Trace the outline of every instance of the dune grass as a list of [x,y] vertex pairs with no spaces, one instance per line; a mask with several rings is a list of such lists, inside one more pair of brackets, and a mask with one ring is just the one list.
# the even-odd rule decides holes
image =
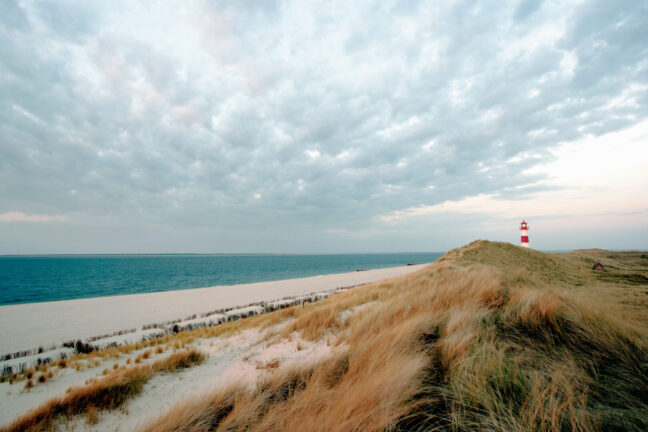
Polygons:
[[[231,335],[248,328],[268,329],[286,321],[273,335],[289,339],[295,332],[306,341],[325,341],[337,347],[332,356],[312,365],[285,368],[280,362],[263,364],[264,374],[254,388],[234,385],[178,406],[141,431],[245,431],[406,431],[431,430],[454,431],[648,431],[648,283],[644,283],[648,270],[648,258],[640,254],[588,250],[562,254],[549,254],[501,243],[479,241],[447,253],[432,266],[410,275],[345,291],[318,303],[292,307],[215,326],[185,331],[126,346],[77,355],[57,367],[76,367],[140,350],[135,362],[170,349],[181,350],[199,339]],[[97,423],[99,410],[114,409],[141,392],[146,381],[156,372],[171,371],[202,361],[200,352],[176,352],[149,365],[118,369],[84,387],[77,388],[23,416],[1,431],[53,429],[56,420],[84,414],[89,425]],[[605,263],[605,273],[592,272],[591,265],[598,261]],[[32,372],[31,383],[38,377]]]
[[203,361],[205,355],[195,350],[188,350],[171,354],[167,357],[156,361],[150,365],[135,366],[124,370],[118,370],[109,374],[105,377],[85,386],[71,389],[61,398],[54,398],[19,418],[9,425],[0,429],[2,432],[33,431],[53,430],[58,419],[69,418],[79,415],[86,415],[90,424],[96,423],[97,412],[101,410],[111,410],[119,407],[129,399],[141,393],[145,383],[157,372],[172,372],[178,369],[190,367]]
[[[345,349],[311,367],[272,369],[252,390],[234,386],[181,405],[141,431],[239,431],[401,431],[434,430],[461,431],[648,431],[648,347],[645,334],[633,324],[645,314],[643,299],[635,297],[633,289],[641,289],[645,297],[647,286],[606,281],[592,271],[590,261],[606,251],[587,251],[568,254],[547,254],[500,243],[478,242],[448,253],[434,265],[412,275],[347,291],[314,305],[281,312],[294,318],[284,331],[299,333],[305,339],[335,338],[335,344]],[[610,257],[610,274],[640,273],[648,267],[634,255]],[[366,307],[342,321],[340,312],[363,303]],[[256,325],[276,319],[271,316],[256,320]],[[596,304],[599,298],[605,299],[606,305]]]

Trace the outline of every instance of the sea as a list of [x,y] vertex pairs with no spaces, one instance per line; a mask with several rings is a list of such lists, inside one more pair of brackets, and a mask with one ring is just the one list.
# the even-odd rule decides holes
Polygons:
[[322,255],[242,254],[173,254],[151,255],[57,255],[35,256],[0,256],[0,305],[40,302],[197,288],[221,285],[230,285],[297,278],[433,262],[443,253],[430,252],[424,253],[329,254]]

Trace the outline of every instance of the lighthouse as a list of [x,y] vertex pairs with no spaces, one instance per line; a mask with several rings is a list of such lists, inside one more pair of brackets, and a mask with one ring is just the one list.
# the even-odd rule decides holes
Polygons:
[[521,247],[529,248],[529,242],[528,231],[527,233],[528,228],[527,223],[523,220],[520,227],[521,233]]

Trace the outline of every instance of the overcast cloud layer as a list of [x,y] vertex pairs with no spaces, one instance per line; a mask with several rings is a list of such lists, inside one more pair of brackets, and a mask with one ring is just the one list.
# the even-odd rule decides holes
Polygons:
[[[550,199],[569,185],[542,168],[555,162],[566,143],[581,142],[642,125],[648,117],[648,2],[586,0],[569,4],[563,1],[419,2],[360,1],[282,2],[124,1],[96,2],[0,1],[0,253],[77,252],[279,252],[443,250],[480,237],[516,241],[518,217],[528,217],[533,230],[534,212],[504,215],[477,208],[467,212],[452,206],[482,196],[506,204],[538,195]],[[569,237],[547,228],[537,246],[552,249],[579,247],[648,247],[648,192],[615,207],[613,212],[638,214],[638,226],[622,226],[623,218],[595,224],[595,236],[584,231]],[[561,213],[537,215],[536,228],[550,218],[566,217],[570,208]],[[603,204],[597,214],[610,213]],[[648,146],[640,131],[638,142]]]

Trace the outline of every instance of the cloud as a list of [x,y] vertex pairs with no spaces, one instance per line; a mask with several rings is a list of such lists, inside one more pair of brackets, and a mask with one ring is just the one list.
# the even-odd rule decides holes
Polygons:
[[[196,0],[154,3],[2,2],[0,15],[0,208],[19,209],[29,214],[73,214],[90,224],[99,221],[118,228],[127,222],[162,230],[202,228],[205,233],[272,231],[277,236],[267,244],[294,237],[292,232],[316,232],[322,245],[329,230],[374,229],[379,216],[414,208],[429,208],[482,195],[514,200],[521,191],[550,194],[569,186],[551,181],[552,173],[537,168],[557,161],[562,144],[626,129],[648,118],[646,9],[638,1],[608,2],[588,0],[576,4],[520,1],[496,2],[411,3],[408,7],[388,2],[240,2],[226,5]],[[237,242],[218,245],[225,251]],[[107,235],[94,243],[114,241]]]
[[378,216],[378,220],[388,223],[404,223],[413,218],[418,218],[445,213],[450,219],[454,214],[480,215],[485,217],[484,222],[488,224],[495,220],[499,221],[503,220],[507,221],[526,218],[530,215],[536,218],[571,218],[607,215],[626,215],[630,214],[648,216],[648,203],[643,202],[629,208],[624,200],[606,201],[606,207],[601,207],[601,197],[594,199],[583,199],[583,191],[571,190],[567,193],[551,194],[535,193],[518,200],[504,199],[494,195],[486,195],[482,194],[455,201],[448,201],[430,206],[414,207],[402,210],[395,211],[389,214]]
[[515,14],[515,19],[519,21],[523,21],[541,7],[542,3],[542,0],[522,0],[518,3]]
[[31,214],[26,214],[18,212],[6,212],[4,213],[0,213],[0,222],[44,222],[65,221],[67,218],[63,216],[56,216]]
[[648,217],[648,199],[644,192],[648,187],[648,177],[645,173],[645,163],[648,159],[648,120],[623,131],[607,134],[597,137],[588,137],[565,144],[554,150],[555,159],[552,163],[532,168],[548,178],[547,183],[555,183],[555,189],[549,191],[544,188],[537,190],[530,185],[514,186],[504,193],[475,195],[456,200],[448,200],[438,204],[411,207],[380,215],[376,219],[391,225],[409,223],[413,220],[440,215],[452,218],[462,215],[483,216],[482,224],[486,227],[495,223],[501,224],[522,218],[574,220],[588,218],[598,219],[602,216],[608,216],[604,223],[620,226],[627,217]]

